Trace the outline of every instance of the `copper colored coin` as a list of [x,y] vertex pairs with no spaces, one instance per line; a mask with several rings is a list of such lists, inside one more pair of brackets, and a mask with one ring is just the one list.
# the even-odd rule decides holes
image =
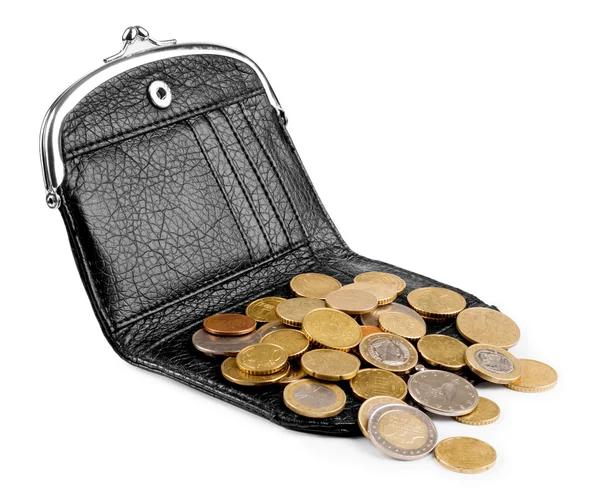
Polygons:
[[257,322],[248,316],[239,314],[217,314],[204,319],[203,326],[205,331],[214,335],[225,336],[236,336],[248,334],[255,330]]
[[378,327],[374,326],[361,326],[362,335],[362,339],[371,334],[377,333],[381,333],[384,332]]

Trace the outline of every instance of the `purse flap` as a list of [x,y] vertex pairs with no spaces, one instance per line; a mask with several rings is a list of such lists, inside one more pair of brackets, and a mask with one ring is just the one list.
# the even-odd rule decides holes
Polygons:
[[[250,292],[268,291],[316,262],[321,251],[344,247],[343,243],[324,210],[306,174],[285,127],[284,119],[265,76],[249,59],[229,50],[201,45],[182,45],[155,49],[109,64],[72,88],[63,118],[49,117],[57,129],[64,176],[55,189],[82,278],[109,339],[119,346],[154,344],[201,321],[207,315],[247,301]],[[169,99],[169,104],[162,104],[161,97]]]

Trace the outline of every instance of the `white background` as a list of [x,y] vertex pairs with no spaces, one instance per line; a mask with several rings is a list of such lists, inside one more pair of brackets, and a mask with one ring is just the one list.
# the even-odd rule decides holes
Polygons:
[[[330,2],[168,2],[18,2],[2,11],[1,137],[2,143],[2,265],[0,490],[186,490],[222,487],[249,490],[473,490],[555,489],[593,478],[597,447],[599,291],[598,188],[600,105],[600,14],[597,2],[555,1]],[[246,52],[264,69],[290,118],[289,129],[322,200],[348,243],[357,251],[458,286],[501,308],[520,325],[523,337],[512,353],[548,362],[559,371],[559,386],[545,394],[524,394],[489,385],[480,391],[502,407],[501,421],[479,429],[436,417],[440,438],[458,435],[474,436],[491,443],[499,453],[496,467],[483,475],[465,476],[446,471],[432,457],[409,464],[386,458],[365,439],[326,438],[292,432],[174,382],[130,366],[118,358],[103,338],[76,271],[59,213],[46,209],[38,158],[38,130],[46,109],[69,84],[101,64],[102,58],[118,51],[125,26],[143,24],[155,37],[223,44]]]

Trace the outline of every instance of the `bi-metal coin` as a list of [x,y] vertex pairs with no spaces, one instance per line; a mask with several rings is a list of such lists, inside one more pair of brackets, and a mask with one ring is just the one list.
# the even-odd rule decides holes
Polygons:
[[521,376],[522,372],[521,364],[517,358],[502,348],[486,344],[477,344],[469,346],[465,353],[465,357],[466,363],[472,372],[489,382],[506,385],[515,381]]
[[350,386],[354,395],[358,400],[363,401],[376,396],[388,396],[400,399],[404,399],[407,393],[407,386],[403,379],[397,375],[386,370],[369,368],[360,370],[350,381]]
[[373,271],[371,272],[367,272],[360,274],[354,278],[354,283],[363,282],[372,282],[388,284],[393,286],[396,290],[398,296],[404,291],[406,287],[406,283],[403,279],[396,275],[390,273]]
[[242,372],[253,375],[265,375],[275,373],[281,370],[287,364],[288,356],[287,351],[276,345],[264,343],[259,343],[242,349],[236,356],[236,361],[239,368]]
[[395,303],[391,303],[386,305],[380,306],[370,313],[364,314],[360,316],[361,323],[364,325],[375,326],[379,326],[379,317],[386,312],[398,312],[407,314],[420,321],[425,328],[426,324],[424,318],[411,308],[401,304]]
[[249,346],[260,342],[261,338],[260,334],[256,331],[247,335],[232,337],[234,336],[218,336],[212,335],[201,328],[193,334],[192,341],[194,347],[201,352],[210,356],[235,356],[243,349]]
[[520,337],[520,330],[516,323],[510,318],[501,312],[491,309],[483,307],[476,307],[466,309],[459,314],[456,321],[456,327],[460,334],[468,341],[472,343],[482,343],[496,346],[507,349],[516,345]]
[[324,300],[327,294],[340,288],[342,284],[334,278],[320,273],[306,273],[295,276],[290,282],[290,287],[292,291],[296,296]]
[[313,310],[304,317],[302,324],[302,330],[310,341],[325,348],[345,351],[347,352],[360,343],[362,336],[362,332],[357,322],[351,317],[343,312],[328,308]]
[[507,384],[508,388],[516,391],[533,393],[546,391],[552,388],[556,385],[558,377],[557,373],[551,366],[535,360],[525,359],[519,359],[522,369],[522,373],[518,380],[511,383]]
[[480,440],[468,437],[452,437],[442,441],[436,446],[434,455],[437,461],[446,468],[452,471],[469,474],[478,473],[488,470],[495,464],[497,455],[493,447],[486,443]]
[[245,373],[240,370],[237,364],[235,357],[229,357],[222,362],[221,369],[224,378],[233,383],[244,386],[263,386],[276,383],[284,379],[288,374],[290,367],[288,362],[277,372],[265,375],[254,375]]
[[304,354],[301,359],[301,364],[305,372],[309,375],[318,379],[329,381],[348,380],[354,378],[360,369],[360,361],[356,356],[349,353],[338,350],[324,349],[312,350]]
[[457,421],[465,424],[477,426],[487,425],[497,421],[500,416],[500,407],[494,402],[486,398],[480,396],[478,404],[473,411],[465,415],[452,417]]
[[236,336],[245,335],[254,331],[256,327],[256,321],[248,316],[239,314],[217,314],[206,318],[203,322],[203,327],[208,333],[219,336]]
[[300,415],[313,418],[325,418],[334,416],[340,413],[344,408],[346,401],[346,394],[335,384],[324,383],[309,379],[303,379],[289,384],[284,388],[284,402],[287,407],[294,412]]
[[445,318],[456,317],[466,306],[466,301],[463,296],[451,290],[437,287],[426,287],[411,291],[407,296],[407,300],[410,306],[420,314],[432,318]]
[[360,342],[359,349],[360,354],[363,359],[370,364],[378,368],[401,374],[405,374],[411,371],[417,363],[418,359],[418,354],[414,347],[405,339],[397,335],[390,333],[375,333],[366,337]]
[[366,438],[370,439],[370,436],[368,432],[368,420],[374,411],[383,405],[393,403],[404,405],[407,404],[400,399],[388,396],[375,396],[364,401],[359,408],[358,419],[358,424],[361,431]]
[[286,300],[280,297],[266,297],[255,300],[246,307],[246,314],[257,322],[262,323],[277,321],[279,320],[275,311],[277,305]]
[[408,405],[396,404],[385,404],[374,411],[368,421],[368,432],[374,445],[390,457],[401,460],[415,460],[423,458],[431,452],[435,446],[437,439],[437,431],[432,421],[425,413]]
[[295,298],[284,301],[276,306],[276,314],[283,323],[289,326],[296,327],[301,327],[303,319],[308,313],[316,309],[325,308],[326,304],[323,300],[308,298]]
[[417,344],[417,348],[421,356],[429,365],[447,370],[459,370],[465,366],[465,353],[468,347],[459,340],[448,335],[427,335],[421,338]]
[[428,411],[445,416],[458,416],[468,414],[476,408],[479,398],[478,394],[474,386],[465,379],[455,374],[446,371],[434,370],[422,370],[412,375],[408,382],[408,390],[414,401]]

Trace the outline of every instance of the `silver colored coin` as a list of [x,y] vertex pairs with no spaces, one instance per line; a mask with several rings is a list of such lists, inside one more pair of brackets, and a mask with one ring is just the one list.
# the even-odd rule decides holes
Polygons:
[[283,323],[279,321],[273,321],[275,322],[270,322],[265,324],[256,330],[261,334],[262,338],[263,337],[272,332],[281,329],[290,329],[290,326],[286,325]]
[[308,407],[319,409],[329,407],[335,403],[337,398],[335,392],[326,386],[317,383],[313,385],[301,385],[296,388],[293,393],[294,398],[299,402]]
[[412,375],[408,382],[408,390],[414,401],[428,411],[439,415],[450,416],[459,416],[467,414],[473,411],[479,402],[479,396],[473,385],[465,379],[455,374],[446,371],[436,370],[425,370]]
[[413,407],[406,405],[392,403],[382,405],[375,409],[368,420],[368,430],[372,443],[390,457],[401,460],[415,460],[423,458],[433,450],[437,441],[437,429],[429,417],[423,412]]
[[499,352],[487,349],[481,349],[476,352],[474,356],[476,360],[484,369],[497,374],[511,374],[514,370],[514,364],[509,358]]
[[405,364],[409,361],[410,353],[406,347],[396,340],[384,338],[381,338],[371,341],[368,346],[368,352],[377,361],[388,366],[400,366]]
[[216,336],[209,333],[203,329],[199,329],[192,337],[192,342],[195,348],[206,355],[215,356],[234,356],[244,348],[250,345],[256,344],[261,341],[262,335],[256,331],[247,335],[239,336]]
[[379,317],[386,312],[395,312],[409,315],[418,320],[426,327],[426,321],[415,311],[409,307],[396,303],[391,303],[376,308],[372,312],[360,315],[361,323],[366,326],[379,326]]

